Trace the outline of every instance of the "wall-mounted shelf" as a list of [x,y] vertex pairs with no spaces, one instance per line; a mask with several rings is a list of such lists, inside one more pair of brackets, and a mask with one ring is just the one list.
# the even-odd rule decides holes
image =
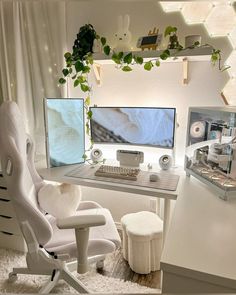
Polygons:
[[[165,61],[160,62],[183,62],[183,84],[188,84],[188,61],[210,61],[212,50],[212,46],[203,46],[198,48],[182,50],[176,54],[176,50],[170,50],[172,56],[174,57],[169,58]],[[93,58],[94,56],[94,64],[93,66],[96,79],[98,84],[101,85],[101,66],[104,65],[116,64],[111,60],[111,55],[107,56],[102,53],[94,53]],[[144,61],[149,61],[149,60],[158,58],[162,54],[163,50],[150,50],[146,51],[133,51],[133,54],[144,58]]]

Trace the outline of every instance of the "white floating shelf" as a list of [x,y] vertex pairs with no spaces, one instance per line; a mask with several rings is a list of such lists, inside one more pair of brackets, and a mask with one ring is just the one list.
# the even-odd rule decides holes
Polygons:
[[[189,49],[183,50],[177,53],[176,54],[176,50],[170,50],[171,54],[176,56],[169,58],[165,61],[161,60],[161,62],[182,62],[184,58],[187,58],[189,62],[190,61],[210,61],[210,59],[212,51],[212,47],[210,46],[201,46],[203,47],[198,47],[193,49]],[[137,56],[143,57],[145,61],[152,59],[158,58],[163,52],[163,50],[147,50],[143,51],[132,51],[133,54]],[[108,56],[104,55],[106,54],[100,53],[95,53],[93,54],[94,60],[97,64],[116,64],[112,61],[111,56],[112,55]]]
[[[170,49],[171,57],[166,60],[161,60],[160,58],[161,63],[164,62],[183,62],[183,84],[186,85],[188,84],[188,61],[210,61],[212,52],[212,46],[202,46],[192,49],[186,49],[176,53],[176,50]],[[98,85],[101,85],[101,66],[104,65],[111,65],[111,64],[115,65],[111,58],[111,55],[107,56],[102,53],[93,53],[94,61],[94,71],[96,79]],[[147,50],[143,51],[132,51],[133,55],[143,57],[144,61],[148,61],[150,60],[159,58],[163,51],[164,50]]]

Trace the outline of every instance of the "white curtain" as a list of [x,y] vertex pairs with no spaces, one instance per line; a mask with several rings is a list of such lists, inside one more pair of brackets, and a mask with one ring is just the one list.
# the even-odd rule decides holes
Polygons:
[[58,85],[58,80],[61,75],[61,71],[64,63],[63,56],[67,50],[66,45],[66,30],[65,7],[65,1],[16,1],[0,0],[0,101],[13,100],[17,102],[24,116],[27,130],[34,138],[36,142],[36,154],[44,153],[44,131],[43,108],[43,98],[48,97],[66,97],[66,88]]

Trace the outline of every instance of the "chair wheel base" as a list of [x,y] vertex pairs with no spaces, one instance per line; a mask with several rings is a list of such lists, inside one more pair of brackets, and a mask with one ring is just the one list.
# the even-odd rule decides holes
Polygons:
[[10,274],[9,272],[8,279],[9,282],[13,282],[17,281],[18,278],[16,273],[12,272]]

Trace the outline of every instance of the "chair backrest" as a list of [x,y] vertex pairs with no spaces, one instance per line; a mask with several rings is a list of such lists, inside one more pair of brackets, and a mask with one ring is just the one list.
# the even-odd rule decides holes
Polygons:
[[51,239],[52,233],[52,228],[50,224],[47,220],[44,214],[40,209],[38,205],[37,196],[38,190],[44,185],[43,181],[35,170],[34,163],[34,146],[32,140],[26,133],[23,119],[20,111],[16,103],[11,101],[3,102],[0,107],[0,155],[2,172],[7,184],[7,188],[13,204],[20,226],[23,222],[28,221],[40,245],[44,245]]

